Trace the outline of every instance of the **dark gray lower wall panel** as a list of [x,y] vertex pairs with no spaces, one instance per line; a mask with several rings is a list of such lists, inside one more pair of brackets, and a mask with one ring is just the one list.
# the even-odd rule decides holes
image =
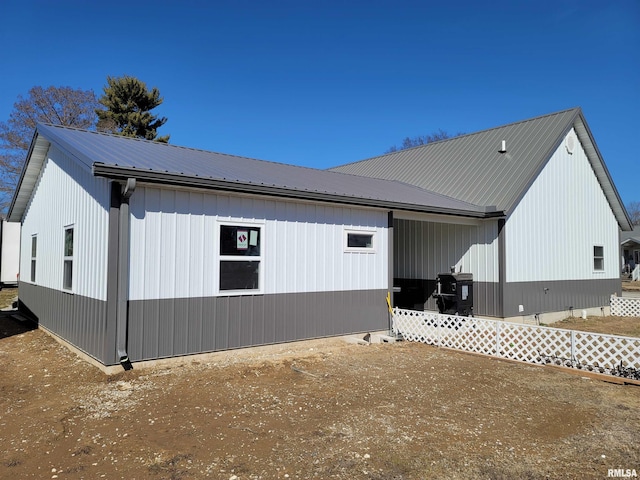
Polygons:
[[385,330],[389,328],[389,320],[385,297],[386,290],[370,291],[322,292],[291,294],[231,297],[215,297],[137,301],[129,301],[129,320],[128,353],[131,361],[138,361],[223,350],[368,331]]
[[[610,296],[613,292],[621,294],[621,281],[618,277],[611,279],[562,281],[506,283],[504,287],[505,317],[525,315],[531,315],[538,313],[568,311],[570,306],[576,309],[606,306],[610,305]],[[523,305],[524,313],[519,312],[518,305]]]
[[484,315],[494,317],[503,317],[502,306],[502,300],[500,296],[501,291],[498,283],[482,282],[474,282],[474,302],[478,307],[474,306],[474,312],[476,316]]
[[[481,282],[474,282],[474,312],[476,316],[488,316],[501,318],[550,312],[567,311],[572,305],[575,309],[596,307],[609,305],[611,293],[621,293],[621,279],[613,279],[568,281],[530,282],[507,283],[504,287],[504,311],[501,302],[499,285],[495,283]],[[394,305],[403,308],[437,311],[437,307],[431,295],[436,289],[436,279],[400,279],[396,278],[393,285],[402,287],[402,292],[394,294]],[[519,305],[524,305],[524,313],[519,312]]]
[[106,302],[26,283],[20,281],[19,288],[19,294],[20,308],[37,320],[38,324],[62,338],[84,352],[105,364],[112,363],[115,349],[114,339],[106,339]]
[[[434,299],[431,296],[437,289],[436,279],[410,279],[396,278],[393,285],[401,288],[400,292],[394,294],[394,306],[411,309],[437,311],[438,309]],[[474,314],[478,316],[483,316],[502,317],[501,302],[499,296],[499,285],[496,283],[484,282],[473,282],[474,308]]]

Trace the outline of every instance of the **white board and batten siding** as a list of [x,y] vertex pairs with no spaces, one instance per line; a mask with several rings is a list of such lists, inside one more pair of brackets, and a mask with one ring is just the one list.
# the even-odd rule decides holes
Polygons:
[[[573,128],[566,137],[515,209],[506,223],[506,282],[607,279],[619,277],[619,262],[618,225],[615,217],[589,162],[588,158]],[[594,246],[604,247],[604,270],[594,270]]]
[[[23,217],[21,242],[20,281],[63,292],[64,245],[65,227],[74,227],[73,266],[73,281],[71,293],[99,300],[106,300],[108,224],[108,216],[110,193],[110,183],[105,179],[93,177],[88,166],[69,158],[53,145],[49,150],[31,199]],[[37,235],[36,272],[35,282],[31,282],[32,238]]]
[[[217,194],[193,190],[160,188],[139,185],[130,200],[131,217],[130,300],[213,297],[221,294],[216,286],[219,273],[219,231],[222,224],[261,226],[262,278],[261,294],[274,294],[388,289],[387,225],[388,219],[386,211],[228,194]],[[375,248],[367,253],[347,251],[345,247],[345,230],[374,233]]]

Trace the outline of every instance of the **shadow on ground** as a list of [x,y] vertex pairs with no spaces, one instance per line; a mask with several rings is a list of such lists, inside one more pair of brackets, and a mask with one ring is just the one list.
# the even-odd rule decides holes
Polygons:
[[0,312],[0,340],[6,338],[33,330],[37,328],[37,324],[34,322],[16,317],[16,312]]

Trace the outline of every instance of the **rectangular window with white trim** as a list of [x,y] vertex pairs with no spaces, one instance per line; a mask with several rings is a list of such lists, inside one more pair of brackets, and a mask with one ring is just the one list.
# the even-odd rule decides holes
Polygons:
[[262,225],[233,223],[219,225],[219,293],[230,294],[253,294],[262,292],[263,264],[262,239],[263,229]]
[[34,283],[36,282],[36,273],[37,251],[37,235],[33,234],[31,238],[31,256],[30,277],[30,281]]
[[594,271],[604,271],[604,246],[593,246],[593,267]]
[[63,271],[63,289],[71,291],[73,286],[73,272],[74,250],[74,226],[66,226],[64,232],[64,248]]
[[356,230],[344,230],[344,248],[345,252],[354,252],[375,253],[376,231]]

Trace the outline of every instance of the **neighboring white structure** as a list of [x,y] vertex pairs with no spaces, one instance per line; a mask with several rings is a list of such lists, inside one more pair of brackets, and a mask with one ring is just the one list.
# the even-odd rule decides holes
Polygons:
[[621,235],[621,264],[623,274],[629,276],[632,280],[637,281],[640,277],[640,226],[636,226],[633,231],[627,232],[623,232]]
[[7,287],[14,287],[18,285],[19,276],[20,242],[20,223],[10,222],[2,220],[0,231],[0,288]]
[[473,274],[474,311],[479,315],[503,317],[605,305],[611,293],[621,289],[617,267],[618,229],[630,230],[629,220],[578,108],[358,163],[339,168],[350,174],[291,166],[57,126],[39,124],[8,217],[22,223],[20,306],[44,327],[107,365],[334,335],[389,329],[386,294],[400,287],[395,304],[410,303],[413,308],[431,308],[436,274],[454,269]]

